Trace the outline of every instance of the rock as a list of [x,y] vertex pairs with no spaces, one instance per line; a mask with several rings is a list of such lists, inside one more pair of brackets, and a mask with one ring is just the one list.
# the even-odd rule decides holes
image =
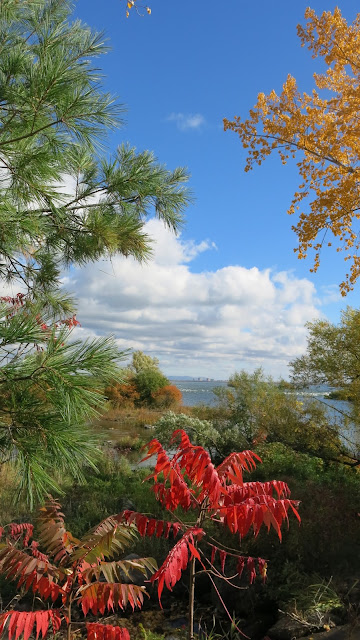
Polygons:
[[188,620],[187,618],[183,616],[184,617],[179,617],[174,619],[168,620],[166,624],[172,629],[186,629],[188,624]]
[[274,614],[267,614],[262,613],[255,616],[249,619],[245,620],[240,620],[242,619],[236,621],[237,625],[243,634],[247,636],[252,639],[257,638],[262,638],[269,628],[274,622]]
[[300,622],[294,619],[289,616],[283,616],[267,631],[267,635],[270,640],[295,640],[298,638],[302,638],[308,634],[311,629]]
[[[128,575],[124,572],[120,572],[122,582],[128,584],[134,584],[138,586],[143,586],[147,577],[140,571],[135,568],[129,570]],[[140,556],[134,553],[130,553],[122,560],[129,560],[136,561],[140,559]]]
[[[184,616],[185,617],[179,617],[174,619],[168,620],[164,626],[165,634],[165,640],[184,640],[187,636],[188,622],[188,618]],[[194,632],[199,638],[203,635],[199,626],[195,621],[194,626]]]
[[124,498],[122,498],[120,502],[119,509],[121,511],[127,511],[125,510],[133,511],[137,511],[136,507],[134,503],[130,498],[126,497]]
[[360,640],[360,621],[354,625],[350,625],[350,624],[339,627],[334,628],[324,632],[309,634],[304,637],[303,640]]

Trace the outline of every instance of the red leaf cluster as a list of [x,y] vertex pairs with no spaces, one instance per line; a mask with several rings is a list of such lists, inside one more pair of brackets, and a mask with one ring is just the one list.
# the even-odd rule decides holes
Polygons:
[[[158,440],[154,439],[147,445],[148,449],[148,454],[143,458],[143,462],[157,453],[157,460],[154,471],[147,479],[154,478],[155,482],[153,489],[157,498],[168,510],[173,511],[180,505],[185,511],[197,504],[194,500],[193,491],[189,489],[182,475],[180,466],[174,458],[170,460],[162,446]],[[157,482],[158,476],[163,473],[164,482]],[[169,486],[165,485],[168,481]]]
[[117,517],[121,521],[127,522],[128,524],[135,523],[138,531],[141,536],[146,536],[151,537],[155,535],[158,538],[162,536],[168,539],[170,532],[175,539],[182,525],[176,522],[174,523],[147,517],[147,516],[140,513],[129,510],[121,512]]
[[[281,527],[284,521],[288,522],[288,512],[292,511],[300,522],[300,518],[296,508],[297,502],[289,499],[290,493],[289,488],[285,482],[273,480],[266,482],[244,482],[243,473],[252,471],[261,460],[258,455],[249,450],[232,453],[215,469],[209,454],[203,447],[193,445],[185,431],[179,429],[173,433],[172,442],[179,441],[174,455],[170,458],[157,439],[153,439],[147,447],[148,452],[144,460],[156,455],[157,459],[153,473],[148,477],[154,479],[153,489],[159,501],[171,512],[179,506],[186,510],[192,507],[198,511],[198,528],[189,528],[178,543],[171,550],[162,566],[151,578],[151,582],[158,581],[158,594],[160,599],[164,585],[171,590],[180,578],[190,559],[200,557],[193,543],[194,534],[200,537],[205,533],[200,526],[205,517],[224,524],[234,533],[243,537],[252,529],[256,536],[263,524],[269,530],[272,525],[281,541]],[[138,514],[126,516],[131,522],[135,521],[142,535],[161,535],[169,532],[170,523],[165,524]],[[258,573],[264,580],[266,575],[266,560],[236,556],[237,562],[237,571],[240,576],[245,566],[249,575],[250,584]],[[222,573],[224,572],[227,553],[218,549]],[[213,546],[213,556],[217,550]]]
[[64,325],[71,329],[72,328],[77,326],[81,326],[80,322],[77,320],[76,315],[75,313],[74,315],[70,317],[60,321],[59,322],[57,326],[60,325]]
[[158,583],[158,596],[161,607],[161,595],[165,584],[168,589],[172,590],[173,586],[180,580],[182,571],[186,569],[189,561],[194,557],[200,560],[200,556],[195,546],[195,541],[200,540],[205,533],[204,530],[198,527],[193,527],[188,529],[182,537],[174,546],[170,551],[162,566],[153,575],[150,580],[153,584],[156,580]]
[[41,636],[44,639],[47,634],[50,622],[54,633],[60,629],[62,619],[59,611],[54,609],[28,612],[10,610],[0,615],[0,637],[8,623],[8,638],[10,640],[14,637],[17,640],[22,633],[25,640],[29,640],[30,635],[36,630],[36,640]]
[[211,504],[218,502],[221,492],[221,484],[219,476],[212,462],[209,454],[203,447],[193,445],[185,431],[180,429],[173,432],[172,441],[174,441],[180,437],[180,443],[174,456],[172,462],[178,465],[183,472],[189,479],[193,486],[197,488],[197,504],[201,503],[204,498],[208,498]]
[[87,633],[87,640],[130,640],[130,636],[128,630],[124,628],[118,626],[104,625],[97,623],[89,623],[86,625]]
[[287,484],[283,481],[271,480],[273,481],[261,482],[248,482],[244,483],[240,486],[235,484],[227,486],[226,495],[236,502],[238,503],[254,496],[267,495],[279,498],[290,496],[290,490]]
[[10,296],[1,296],[0,301],[8,304],[10,308],[6,314],[6,318],[12,318],[19,310],[23,306],[25,302],[26,295],[22,293],[17,293],[14,297]]
[[24,298],[26,297],[24,293],[17,293],[14,297],[10,296],[1,296],[0,299],[1,302],[4,302],[12,306],[22,306],[24,303]]
[[71,329],[77,326],[81,326],[80,322],[76,318],[76,313],[74,315],[68,318],[60,320],[52,325],[48,325],[44,322],[39,314],[36,318],[37,323],[44,332],[50,333],[53,328],[59,329],[61,325],[66,326]]
[[34,557],[48,564],[49,560],[49,559],[47,555],[38,550],[39,544],[37,541],[33,540],[30,545],[30,550],[33,556]]
[[[21,537],[23,534],[23,546],[27,547],[31,538],[33,534],[33,525],[29,523],[11,523],[5,527],[9,530],[7,532],[7,538],[9,538],[16,543]],[[5,528],[0,527],[0,539],[5,532]]]
[[[247,557],[230,553],[213,545],[210,545],[212,549],[211,556],[211,564],[213,564],[217,553],[219,554],[222,574],[225,570],[225,564],[227,556],[235,557],[236,561],[236,570],[239,577],[242,576],[244,568],[248,569],[247,570],[250,584],[252,584],[257,575],[261,576],[265,583],[266,575],[267,561],[262,558]],[[256,563],[258,567],[258,574],[256,571]]]
[[51,598],[54,603],[61,592],[61,587],[52,580],[59,574],[54,567],[46,561],[32,556],[19,549],[11,545],[0,550],[0,562],[1,572],[9,579],[18,580],[17,585],[19,587],[24,585],[26,590],[32,588],[33,593],[38,593],[45,598]]
[[[133,608],[143,606],[145,587],[124,583],[121,572],[127,573],[130,567],[125,561],[107,561],[133,539],[136,526],[142,536],[169,537],[170,532],[175,539],[181,529],[182,537],[173,547],[161,567],[151,576],[150,583],[157,582],[159,602],[165,585],[171,591],[190,561],[197,560],[202,564],[197,544],[205,534],[202,523],[207,518],[228,527],[230,531],[242,537],[251,530],[257,535],[262,525],[274,528],[281,540],[281,527],[291,510],[300,521],[296,508],[298,503],[290,499],[290,490],[285,482],[273,480],[268,482],[243,482],[243,473],[252,471],[260,459],[255,453],[248,451],[230,454],[217,468],[212,464],[209,453],[200,446],[193,445],[184,430],[176,430],[171,441],[179,441],[175,452],[170,458],[158,440],[154,439],[149,443],[146,459],[156,455],[155,468],[149,477],[154,479],[154,491],[158,500],[171,512],[181,506],[185,511],[191,507],[197,510],[196,527],[156,519],[137,512],[128,510],[107,518],[81,540],[77,540],[66,530],[63,515],[57,500],[51,499],[40,510],[39,526],[40,540],[50,557],[38,551],[38,543],[34,541],[28,547],[33,527],[25,523],[18,525],[12,523],[9,528],[9,537],[16,542],[21,540],[26,549],[18,549],[13,541],[7,541],[6,547],[0,550],[0,570],[7,578],[17,580],[18,584],[54,602],[61,595],[65,607],[72,593],[85,615],[90,611],[95,615],[114,610],[117,606],[123,609],[129,604]],[[26,640],[37,623],[37,637],[45,634],[51,621],[54,629],[62,622],[56,611],[34,612],[27,614],[12,611],[0,616],[0,633],[9,621],[9,640],[15,635],[15,640],[23,633]],[[266,578],[266,560],[232,554],[212,545],[212,564],[218,552],[223,575],[228,554],[235,557],[237,574],[241,576],[245,567],[251,584],[257,575]],[[108,625],[104,627],[95,623],[88,626],[88,639],[94,640],[128,640],[127,632]],[[156,563],[150,558],[142,558],[142,570],[145,577],[154,570]],[[101,573],[107,581],[101,582]],[[59,565],[51,564],[49,558]]]
[[81,607],[85,616],[90,610],[95,616],[99,613],[104,614],[105,610],[112,611],[118,606],[123,610],[129,603],[133,610],[137,607],[141,608],[143,602],[145,590],[143,587],[131,584],[94,582],[79,589],[81,593]]
[[261,463],[261,458],[253,452],[249,450],[246,450],[242,452],[235,452],[229,455],[216,469],[218,475],[221,480],[228,483],[232,482],[236,485],[242,486],[243,482],[243,470],[249,472],[256,468],[256,460]]
[[[50,600],[54,603],[61,596],[63,608],[29,612],[9,611],[0,615],[0,636],[8,627],[10,640],[19,640],[21,635],[26,640],[31,636],[43,639],[51,626],[55,634],[59,629],[63,619],[69,627],[72,623],[65,613],[74,602],[81,607],[85,616],[90,610],[94,615],[114,610],[117,606],[123,609],[129,604],[133,608],[143,606],[145,587],[124,583],[123,576],[134,570],[141,571],[145,578],[155,570],[156,562],[151,558],[141,558],[136,561],[109,560],[134,539],[136,529],[131,523],[135,516],[128,512],[121,516],[109,516],[79,541],[66,530],[64,519],[58,501],[50,497],[43,507],[39,508],[38,527],[40,541],[49,555],[39,551],[39,543],[33,539],[29,545],[34,526],[25,523],[8,525],[0,531],[2,535],[6,534],[6,542],[0,546],[0,573],[8,579],[16,581],[18,587],[25,591],[31,590],[45,600]],[[125,629],[97,624],[88,626],[88,637],[100,640],[129,640],[129,634]],[[146,518],[144,526],[149,535],[157,529],[159,535],[159,527],[154,519]],[[170,531],[172,523],[163,523],[162,534],[165,527]],[[177,534],[178,525],[174,524],[173,535]]]
[[[252,527],[256,536],[263,524],[269,530],[272,525],[281,540],[281,527],[284,521],[288,522],[288,511],[291,510],[300,522],[296,507],[298,503],[289,499],[290,491],[285,482],[275,480],[263,483],[259,482],[243,482],[243,471],[249,472],[255,468],[256,462],[261,460],[258,455],[248,450],[238,453],[231,453],[216,469],[207,451],[200,446],[193,445],[184,430],[176,430],[171,441],[181,438],[175,453],[170,460],[160,443],[155,438],[148,444],[148,454],[144,460],[157,453],[157,460],[154,471],[149,477],[155,480],[154,489],[156,496],[165,507],[171,511],[180,506],[186,509],[190,506],[198,507],[206,501],[208,517],[212,518],[217,517],[234,533],[245,536]],[[164,482],[158,482],[158,476],[162,473]]]
[[300,522],[300,517],[295,507],[298,503],[288,499],[276,499],[271,496],[265,494],[248,498],[240,502],[231,499],[228,501],[224,498],[224,505],[219,505],[218,512],[220,518],[227,526],[232,533],[239,533],[241,537],[245,536],[252,527],[256,536],[262,525],[265,525],[269,531],[272,525],[281,541],[282,538],[281,527],[284,521],[288,522],[288,511],[291,510]]

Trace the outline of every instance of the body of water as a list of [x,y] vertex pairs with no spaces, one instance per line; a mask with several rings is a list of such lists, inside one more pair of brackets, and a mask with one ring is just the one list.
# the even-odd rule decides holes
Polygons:
[[217,398],[212,391],[216,387],[227,387],[227,381],[195,381],[171,380],[180,390],[183,396],[183,404],[186,406],[204,405],[209,406],[216,406],[217,402]]
[[[181,390],[183,397],[183,404],[186,406],[204,405],[209,406],[216,406],[218,401],[216,396],[212,390],[217,387],[227,387],[227,381],[195,381],[171,380]],[[332,406],[344,412],[350,412],[350,406],[347,402],[336,400],[331,400],[326,396],[331,390],[327,385],[320,385],[304,391],[296,392],[289,390],[284,393],[296,394],[300,401],[313,398]]]
[[[284,393],[296,393],[298,400],[305,402],[312,399],[319,401],[322,404],[327,406],[327,410],[330,418],[343,425],[343,432],[345,444],[354,450],[358,450],[358,444],[360,440],[360,435],[354,424],[344,424],[343,414],[351,414],[351,406],[348,402],[328,398],[327,395],[331,390],[327,385],[320,385],[301,392],[287,391]],[[188,406],[204,405],[207,406],[216,406],[218,402],[217,398],[213,392],[214,387],[227,387],[227,381],[193,381],[173,380],[173,382],[181,391],[183,395],[183,405]]]

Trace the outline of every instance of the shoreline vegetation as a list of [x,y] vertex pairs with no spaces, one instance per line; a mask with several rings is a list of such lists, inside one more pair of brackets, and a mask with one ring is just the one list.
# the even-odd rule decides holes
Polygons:
[[[164,517],[164,513],[144,482],[149,470],[136,466],[136,461],[142,456],[141,447],[155,436],[166,444],[168,435],[176,427],[186,427],[190,436],[199,444],[208,445],[215,462],[219,455],[216,431],[222,433],[222,447],[229,436],[233,450],[237,450],[236,444],[252,437],[252,449],[263,459],[253,475],[255,480],[263,481],[267,478],[280,477],[288,483],[294,496],[300,500],[301,527],[292,524],[289,531],[284,530],[282,545],[276,545],[273,536],[260,533],[257,538],[244,540],[241,550],[252,555],[261,554],[268,559],[268,580],[264,587],[259,583],[235,597],[221,587],[220,593],[224,596],[243,632],[251,631],[251,638],[262,638],[269,627],[288,627],[281,637],[298,637],[301,630],[323,631],[355,621],[360,592],[357,576],[358,543],[360,531],[357,509],[360,503],[359,472],[331,459],[331,447],[315,454],[310,429],[307,434],[308,444],[300,432],[294,437],[294,426],[272,424],[279,431],[255,442],[254,421],[258,410],[264,413],[268,401],[260,374],[253,389],[236,388],[238,405],[234,405],[234,386],[230,397],[223,391],[219,407],[178,407],[172,411],[141,407],[109,408],[92,426],[98,437],[106,427],[132,431],[104,444],[102,457],[98,464],[98,472],[88,471],[85,484],[73,482],[70,477],[63,478],[61,502],[70,529],[77,538],[104,518],[123,509],[132,509],[158,518]],[[132,638],[158,640],[169,634],[168,621],[180,619],[174,611],[182,611],[186,620],[186,589],[181,581],[164,599],[165,616],[154,612],[159,608],[153,593],[144,611],[134,614],[116,614],[112,622],[130,629]],[[0,476],[2,498],[0,522],[28,519],[28,508],[24,502],[13,505],[11,499],[11,482],[16,478],[3,466]],[[160,563],[170,548],[163,541],[140,538],[129,551],[141,555],[154,555]],[[203,624],[209,630],[212,624],[210,610],[202,600],[214,597],[211,588],[200,584],[205,593],[195,592],[198,602],[195,617],[201,614]],[[221,638],[226,638],[230,630],[225,616],[219,612],[214,632],[218,633],[222,624]],[[2,602],[14,595],[11,586],[1,582]],[[279,395],[289,403],[289,396],[278,389],[270,401],[279,403]],[[239,374],[242,384],[254,382],[254,376]],[[243,420],[241,428],[224,424],[232,420],[239,424],[241,416]],[[272,422],[268,413],[263,417],[266,423]],[[277,405],[277,414],[285,409]],[[246,393],[247,407],[243,407]]]
[[[177,430],[187,433],[192,442],[208,451],[214,466],[218,465],[233,451],[252,450],[261,460],[251,475],[251,480],[260,483],[277,477],[286,482],[299,503],[300,527],[293,523],[283,530],[281,546],[272,532],[242,539],[239,550],[248,556],[266,558],[267,584],[256,578],[251,588],[240,581],[241,592],[234,596],[225,584],[216,584],[217,592],[199,576],[195,596],[194,620],[221,640],[233,632],[240,640],[236,627],[255,640],[261,640],[266,635],[275,640],[285,640],[350,624],[357,620],[360,591],[357,574],[359,568],[360,510],[359,460],[351,454],[341,435],[341,421],[329,416],[324,405],[310,394],[299,402],[296,385],[283,380],[275,381],[258,369],[252,373],[241,371],[230,377],[226,385],[212,387],[217,405],[184,406],[181,402],[181,392],[160,372],[158,361],[136,351],[131,365],[123,371],[123,380],[105,388],[106,404],[99,415],[87,427],[89,435],[100,447],[96,468],[87,467],[84,481],[74,481],[70,475],[55,473],[55,479],[61,489],[59,496],[69,529],[79,539],[109,515],[128,510],[146,514],[147,518],[167,519],[166,513],[144,482],[151,472],[147,465],[153,461],[139,465],[145,446],[156,437],[168,452],[172,452],[171,435]],[[177,625],[175,612],[182,611],[182,625],[187,624],[187,571],[172,591],[163,594],[164,613],[159,618],[155,591],[149,587],[150,598],[143,611],[136,614],[124,613],[113,615],[111,624],[130,629],[133,640],[165,640],[169,632],[168,623]],[[0,527],[12,521],[23,522],[30,518],[26,501],[12,502],[17,478],[10,465],[3,465],[0,474]],[[129,548],[130,557],[155,557],[159,567],[171,549],[170,541],[156,538],[147,539],[140,536]],[[205,604],[211,601],[218,602],[218,596],[234,616],[235,632],[218,604],[216,623],[212,622],[213,605]],[[0,578],[0,587],[4,605],[17,595],[13,585]],[[224,531],[225,549],[234,544]],[[183,522],[191,522],[191,513],[185,513]],[[205,530],[208,537],[214,534],[211,526]]]
[[[334,453],[339,443],[333,431],[315,423],[313,413],[308,428],[296,429],[295,415],[298,410],[302,421],[306,412],[303,406],[276,384],[271,385],[260,371],[254,374],[237,373],[230,380],[230,387],[220,388],[217,407],[202,406],[186,407],[179,405],[171,411],[152,407],[113,407],[109,402],[106,411],[88,428],[105,437],[102,456],[98,464],[98,472],[89,469],[84,484],[73,482],[70,477],[63,478],[61,502],[70,529],[77,538],[104,518],[123,509],[132,509],[156,517],[164,517],[164,513],[143,481],[149,470],[137,466],[136,461],[142,456],[141,447],[154,437],[159,437],[165,445],[174,428],[185,428],[195,442],[208,447],[215,462],[227,453],[226,447],[236,450],[244,449],[247,442],[263,461],[252,475],[259,481],[278,476],[285,480],[300,503],[301,526],[292,525],[288,531],[284,529],[282,545],[275,545],[274,536],[261,534],[242,543],[241,550],[252,555],[261,554],[268,559],[268,580],[265,587],[259,583],[235,598],[221,588],[220,594],[225,597],[243,631],[255,629],[250,636],[256,640],[271,626],[277,625],[290,628],[280,636],[286,638],[305,630],[323,631],[336,625],[348,624],[356,618],[359,589],[356,573],[360,528],[357,512],[360,501],[360,486],[358,470],[347,467],[340,458],[334,462]],[[157,640],[167,634],[167,622],[174,614],[175,609],[183,612],[186,620],[186,590],[182,581],[164,600],[166,616],[158,619],[155,593],[144,611],[130,616],[116,615],[116,623],[131,629],[131,638]],[[0,524],[14,520],[28,519],[28,509],[24,501],[13,505],[11,499],[11,482],[16,480],[4,466],[0,474],[2,501],[0,512]],[[155,555],[160,563],[169,548],[163,541],[139,539],[130,551],[142,555]],[[203,604],[201,594],[196,592],[198,600],[195,616],[200,612],[207,630],[211,627],[210,609]],[[1,583],[3,601],[13,596],[12,588]],[[223,638],[230,632],[225,618],[219,613]],[[200,584],[207,598],[213,598],[211,587]],[[267,425],[267,435],[261,437],[260,423]],[[308,411],[315,411],[310,399]],[[157,622],[154,631],[152,620],[156,618]],[[118,438],[118,431],[127,431]]]

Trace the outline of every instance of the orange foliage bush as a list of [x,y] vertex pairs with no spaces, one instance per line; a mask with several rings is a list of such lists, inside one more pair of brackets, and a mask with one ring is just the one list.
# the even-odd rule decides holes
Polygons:
[[170,408],[176,406],[182,402],[182,394],[180,390],[174,385],[167,385],[152,393],[152,396],[155,406],[163,408]]
[[122,407],[132,407],[137,400],[139,400],[140,396],[133,382],[120,384],[116,383],[105,388],[105,394],[108,399],[111,403],[113,407],[117,408]]

